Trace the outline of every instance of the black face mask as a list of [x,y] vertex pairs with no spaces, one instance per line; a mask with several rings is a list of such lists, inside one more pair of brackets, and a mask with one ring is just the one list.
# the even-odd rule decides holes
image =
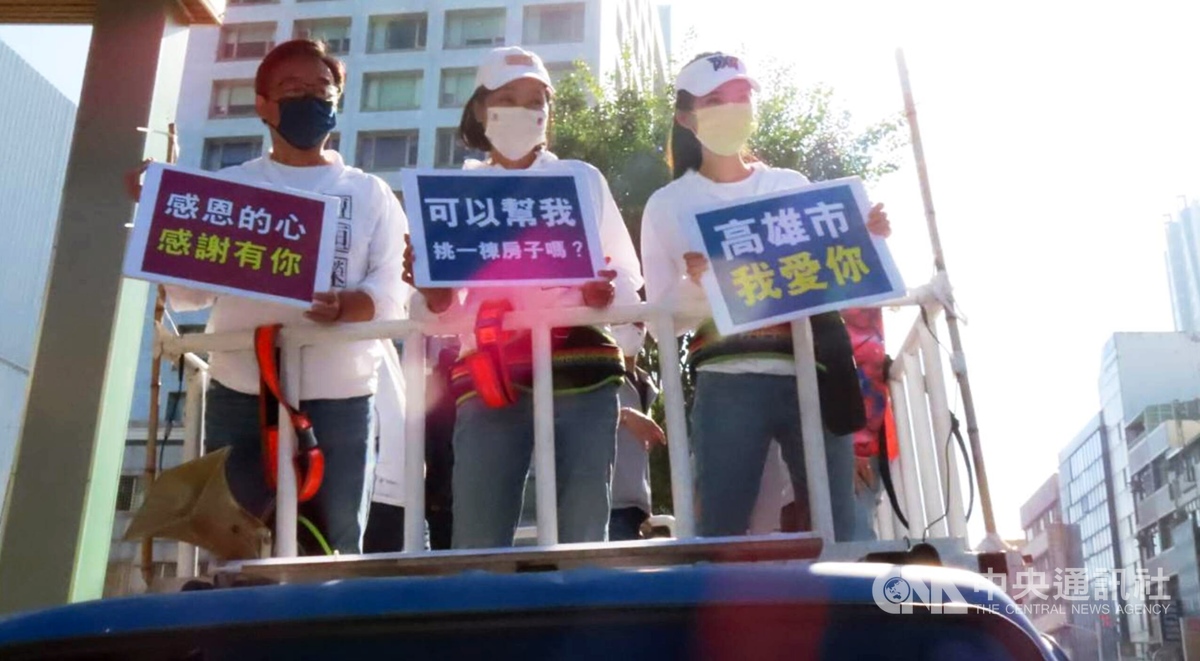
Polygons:
[[278,102],[280,115],[278,126],[273,127],[287,143],[300,150],[308,150],[318,146],[337,124],[334,102],[310,96],[284,99]]

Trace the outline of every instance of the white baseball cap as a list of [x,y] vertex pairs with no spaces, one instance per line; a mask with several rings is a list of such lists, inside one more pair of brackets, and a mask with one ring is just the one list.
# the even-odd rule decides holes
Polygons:
[[490,91],[495,90],[515,80],[526,78],[537,80],[553,91],[553,86],[547,69],[539,56],[522,48],[513,46],[493,49],[484,58],[477,70],[476,87],[484,87]]
[[695,96],[705,96],[725,83],[735,80],[747,80],[755,91],[760,90],[756,80],[748,74],[745,64],[740,58],[719,52],[698,59],[686,65],[680,72],[676,81],[676,89],[685,91]]

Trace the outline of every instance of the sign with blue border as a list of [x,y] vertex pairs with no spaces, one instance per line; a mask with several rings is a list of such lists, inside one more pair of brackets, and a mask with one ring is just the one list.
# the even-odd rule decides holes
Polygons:
[[789,191],[702,207],[692,213],[687,228],[692,249],[708,256],[711,266],[703,280],[719,331],[726,335],[754,330],[828,311],[872,304],[902,296],[905,287],[884,240],[869,233],[865,224],[870,206],[860,179],[852,177],[809,185]]
[[590,191],[585,177],[563,172],[513,171],[490,169],[455,171],[422,169],[404,171],[401,176],[414,253],[414,280],[419,287],[477,287],[524,285],[547,286],[571,286],[594,280],[605,265]]

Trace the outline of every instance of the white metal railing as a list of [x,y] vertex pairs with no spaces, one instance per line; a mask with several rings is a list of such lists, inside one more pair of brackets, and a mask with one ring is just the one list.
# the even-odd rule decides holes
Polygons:
[[[946,479],[950,485],[950,512],[930,530],[930,537],[966,537],[957,465],[945,454],[951,419],[934,328],[943,298],[944,280],[937,280],[885,306],[922,306],[931,326],[918,317],[889,376],[901,452],[894,464],[895,485],[911,527],[902,529],[885,496],[881,501],[877,524],[880,539],[923,536],[928,522],[943,516]],[[512,311],[503,324],[509,330],[530,330],[533,342],[534,466],[536,481],[537,544],[549,547],[558,543],[550,332],[553,327],[646,322],[657,339],[660,356],[678,356],[678,342],[674,332],[675,317],[696,318],[700,312],[639,304],[598,310],[583,308]],[[291,401],[300,401],[301,349],[309,346],[357,341],[402,339],[406,347],[425,347],[425,337],[471,333],[473,319],[439,320],[421,310],[410,320],[356,323],[333,328],[312,326],[284,328],[280,333],[282,394]],[[828,541],[835,539],[810,323],[804,320],[792,323],[800,412],[813,531]],[[680,539],[694,538],[693,486],[680,363],[676,360],[660,360],[674,506],[673,533]],[[197,457],[202,447],[203,394],[208,384],[207,366],[193,354],[214,351],[246,350],[253,345],[253,331],[177,336],[159,332],[158,341],[165,356],[188,355],[185,461]],[[405,350],[402,363],[406,389],[405,507],[408,512],[424,512],[425,410],[425,351]],[[297,489],[292,458],[296,441],[290,422],[280,425],[274,556],[296,557]],[[425,532],[423,516],[406,516],[404,552],[424,553]],[[181,544],[180,559],[188,571],[195,573],[196,550]],[[280,421],[290,421],[281,410]]]

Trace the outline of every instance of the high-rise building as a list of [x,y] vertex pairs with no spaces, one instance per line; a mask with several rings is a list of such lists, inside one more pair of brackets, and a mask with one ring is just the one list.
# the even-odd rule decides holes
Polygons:
[[[1060,498],[1064,522],[1078,527],[1079,543],[1079,558],[1090,582],[1089,597],[1099,606],[1092,612],[1085,612],[1076,618],[1076,625],[1089,630],[1100,628],[1104,653],[1091,657],[1078,656],[1074,658],[1116,658],[1122,630],[1118,598],[1111,591],[1101,590],[1097,584],[1123,565],[1120,555],[1120,541],[1114,523],[1115,518],[1113,482],[1108,478],[1111,473],[1111,461],[1106,429],[1102,415],[1098,414],[1090,420],[1059,454],[1059,476]],[[1108,605],[1109,613],[1101,613],[1104,604]]]
[[0,80],[9,92],[0,98],[0,133],[10,157],[0,161],[0,199],[4,199],[4,210],[0,217],[0,226],[4,227],[5,239],[0,245],[0,364],[0,519],[4,518],[4,502],[17,439],[23,420],[31,366],[41,320],[43,302],[75,119],[76,106],[11,48],[0,41]]
[[[1101,412],[1110,459],[1109,473],[1113,494],[1113,520],[1116,527],[1118,544],[1115,556],[1122,563],[1117,569],[1127,576],[1135,576],[1145,569],[1138,544],[1129,460],[1129,441],[1126,428],[1149,406],[1166,402],[1193,399],[1200,395],[1200,336],[1186,333],[1117,333],[1105,344],[1100,379]],[[1126,617],[1124,637],[1136,653],[1145,655],[1153,642],[1144,604],[1135,598],[1125,605],[1135,612]]]
[[1130,445],[1129,463],[1135,507],[1135,524],[1140,555],[1150,576],[1166,579],[1150,586],[1159,598],[1150,600],[1163,608],[1150,614],[1150,644],[1178,652],[1182,644],[1181,618],[1200,616],[1200,571],[1198,515],[1200,508],[1200,491],[1196,487],[1196,475],[1200,460],[1200,398],[1184,402],[1178,401],[1149,407],[1126,428]]
[[1062,592],[1064,573],[1081,567],[1079,526],[1065,523],[1061,506],[1059,477],[1055,473],[1020,508],[1021,524],[1025,534],[1025,543],[1021,552],[1031,560],[1024,579],[1009,589],[1026,607],[1039,631],[1052,635],[1070,654],[1071,658],[1092,658],[1096,656],[1095,635],[1081,636],[1072,604]]
[[253,79],[258,62],[273,45],[295,37],[321,38],[346,63],[349,73],[332,145],[348,163],[377,174],[399,190],[399,170],[418,166],[459,167],[468,154],[455,137],[464,104],[474,92],[475,69],[485,50],[502,45],[522,45],[540,54],[554,78],[563,75],[579,60],[604,80],[612,75],[619,85],[665,81],[667,60],[658,7],[649,0],[429,0],[401,3],[378,0],[230,0],[223,27],[193,29],[190,39],[177,123],[180,132],[181,164],[214,170],[258,156],[267,144],[267,129],[255,115]]
[[1167,246],[1166,260],[1176,331],[1200,332],[1200,203],[1193,202],[1179,211],[1175,218],[1166,225]]

